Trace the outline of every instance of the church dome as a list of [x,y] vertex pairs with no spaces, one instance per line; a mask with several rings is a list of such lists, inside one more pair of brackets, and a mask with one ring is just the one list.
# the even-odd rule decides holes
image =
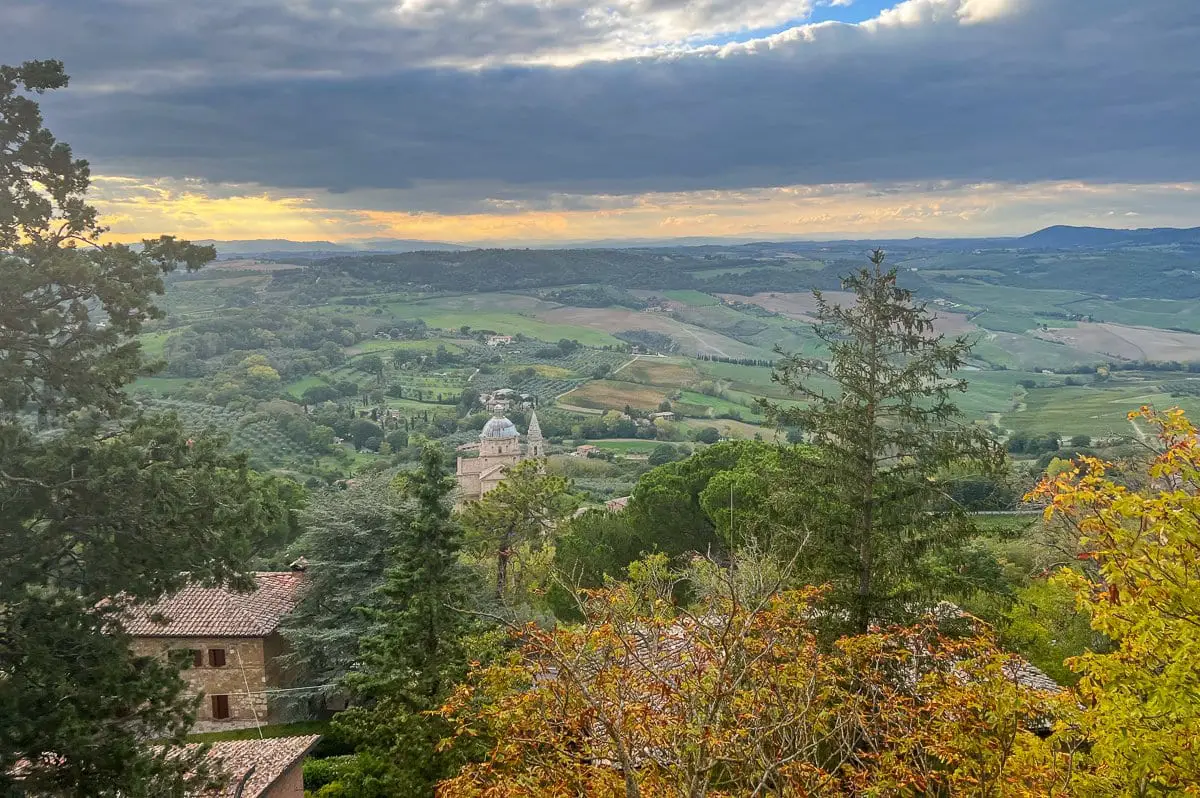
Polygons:
[[518,432],[516,427],[512,421],[505,417],[493,417],[488,421],[484,427],[480,437],[486,439],[513,439],[518,437]]

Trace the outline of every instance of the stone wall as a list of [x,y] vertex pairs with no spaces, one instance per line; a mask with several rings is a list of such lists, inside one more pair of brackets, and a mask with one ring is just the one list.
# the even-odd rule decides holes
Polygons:
[[292,765],[287,771],[266,790],[262,793],[261,798],[304,798],[303,763],[303,757],[301,760]]
[[[261,638],[134,638],[134,652],[143,655],[160,656],[171,650],[198,649],[203,652],[203,664],[200,668],[187,667],[180,675],[188,685],[188,692],[194,695],[204,694],[197,708],[196,731],[255,726],[256,721],[263,723],[270,721],[267,697],[261,692],[279,684],[270,677],[277,668],[269,664],[267,649],[276,654],[282,647],[280,642]],[[213,695],[228,695],[230,718],[222,720],[213,719]],[[210,667],[209,649],[224,649],[226,664],[222,667]]]

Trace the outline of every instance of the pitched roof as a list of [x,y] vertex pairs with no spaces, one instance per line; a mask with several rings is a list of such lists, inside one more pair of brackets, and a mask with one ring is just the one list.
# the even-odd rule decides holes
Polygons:
[[[211,744],[207,756],[208,761],[222,770],[230,777],[225,789],[205,794],[205,798],[224,798],[237,795],[241,786],[240,798],[259,798],[294,764],[303,758],[319,739],[319,735],[300,736],[215,742]],[[201,744],[190,744],[185,748],[193,749]]]
[[[196,798],[259,798],[284,775],[287,770],[303,758],[320,739],[320,734],[259,739],[211,742],[205,758],[214,769],[227,777],[226,785],[220,789],[188,794]],[[20,760],[7,772],[19,781],[28,776],[33,767],[28,760]],[[65,761],[64,757],[48,754],[41,756],[40,765],[44,768],[57,766]],[[168,756],[177,756],[193,752],[205,743],[191,743],[171,752]]]
[[192,585],[153,604],[139,606],[130,610],[123,620],[124,629],[134,637],[261,637],[271,634],[300,601],[306,584],[304,572],[256,572],[257,589],[247,593],[239,593],[223,587],[215,588]]

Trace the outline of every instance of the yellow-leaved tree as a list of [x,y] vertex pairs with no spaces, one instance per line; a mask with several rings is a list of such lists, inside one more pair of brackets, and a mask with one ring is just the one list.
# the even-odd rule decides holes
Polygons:
[[1092,765],[1083,775],[1086,795],[1200,795],[1200,447],[1196,428],[1179,409],[1162,412],[1144,408],[1130,415],[1131,422],[1140,420],[1155,429],[1162,448],[1151,464],[1145,487],[1135,490],[1114,482],[1104,462],[1082,457],[1074,468],[1046,480],[1033,494],[1048,499],[1047,516],[1061,518],[1075,530],[1086,568],[1059,573],[1054,581],[1069,587],[1094,629],[1114,641],[1111,653],[1086,653],[1067,662],[1081,677],[1078,688],[1081,710],[1079,732],[1090,748]]

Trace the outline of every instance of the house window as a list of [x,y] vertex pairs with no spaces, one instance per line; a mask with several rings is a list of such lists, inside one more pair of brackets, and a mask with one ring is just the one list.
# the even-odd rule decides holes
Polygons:
[[209,651],[209,665],[212,667],[224,667],[226,664],[226,651],[222,648],[211,648]]
[[211,695],[212,716],[214,720],[223,720],[230,718],[229,695]]
[[204,663],[203,656],[203,651],[200,649],[190,649],[191,659],[191,667],[196,668],[202,668]]

